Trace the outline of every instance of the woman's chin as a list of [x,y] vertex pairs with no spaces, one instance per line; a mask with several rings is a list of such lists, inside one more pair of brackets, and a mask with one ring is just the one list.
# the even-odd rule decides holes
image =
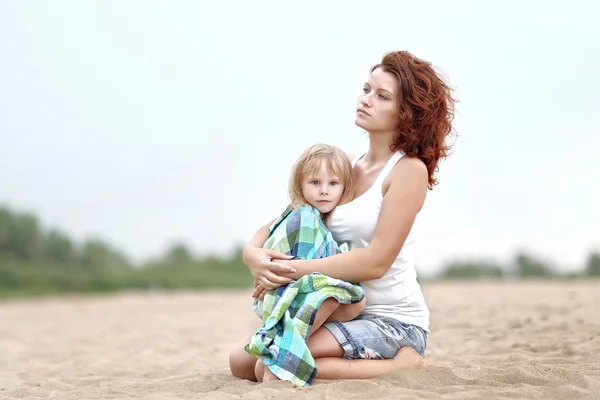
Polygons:
[[362,119],[359,115],[355,120],[355,125],[360,128],[366,131],[368,130],[367,124],[365,123],[364,119]]

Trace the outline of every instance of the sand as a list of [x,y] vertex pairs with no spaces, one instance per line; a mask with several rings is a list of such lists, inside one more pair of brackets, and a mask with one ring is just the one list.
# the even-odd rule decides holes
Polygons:
[[432,314],[432,331],[426,357],[439,365],[425,371],[398,372],[377,379],[338,381],[317,381],[309,388],[295,388],[288,381],[259,384],[230,377],[227,361],[229,348],[240,337],[259,325],[251,310],[250,292],[160,293],[128,293],[91,297],[73,296],[44,299],[12,300],[0,302],[0,399],[7,399],[272,399],[338,399],[383,398],[422,399],[481,399],[498,398],[553,399],[600,398],[600,281],[574,282],[437,283],[423,285]]

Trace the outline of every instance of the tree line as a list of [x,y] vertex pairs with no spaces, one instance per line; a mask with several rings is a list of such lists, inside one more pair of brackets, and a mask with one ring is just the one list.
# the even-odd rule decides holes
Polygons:
[[102,239],[92,237],[77,243],[59,228],[44,228],[38,218],[30,212],[21,212],[0,205],[0,296],[79,292],[96,292],[134,289],[188,289],[250,287],[253,282],[252,276],[242,261],[241,246],[228,257],[195,257],[184,243],[173,243],[161,256],[138,263],[133,262],[124,252]]
[[[78,242],[70,238],[68,234],[57,228],[45,228],[34,214],[11,209],[6,206],[0,206],[0,296],[79,292],[96,292],[120,290],[231,288],[252,286],[253,278],[242,262],[242,247],[238,246],[229,257],[217,257],[212,255],[197,257],[184,243],[173,243],[161,256],[135,264],[124,252],[102,239],[91,238]],[[488,261],[456,261],[444,266],[433,279],[472,279],[476,278],[497,279],[508,277],[559,277],[600,276],[600,252],[592,252],[580,272],[562,275],[542,261],[524,253],[517,255],[511,266],[504,266]]]
[[444,266],[437,278],[444,279],[456,279],[475,278],[498,279],[507,278],[512,279],[519,278],[523,279],[530,278],[569,278],[567,279],[590,277],[600,277],[600,251],[593,251],[588,254],[583,267],[576,271],[572,272],[562,272],[548,263],[542,260],[524,252],[517,253],[512,260],[504,265],[493,261],[485,261],[469,260],[452,262]]

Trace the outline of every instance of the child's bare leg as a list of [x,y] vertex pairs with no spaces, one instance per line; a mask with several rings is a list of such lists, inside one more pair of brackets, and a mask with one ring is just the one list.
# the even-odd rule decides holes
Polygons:
[[321,327],[336,310],[340,307],[340,303],[335,299],[330,297],[323,301],[317,311],[314,320],[309,337]]
[[337,321],[346,322],[350,321],[358,317],[363,310],[365,306],[366,302],[366,297],[358,303],[350,304],[339,304],[339,307],[327,318],[325,322]]

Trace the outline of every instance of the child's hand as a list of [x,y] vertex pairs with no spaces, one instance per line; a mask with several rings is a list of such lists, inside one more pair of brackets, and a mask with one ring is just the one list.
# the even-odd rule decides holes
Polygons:
[[253,299],[254,298],[258,297],[259,300],[264,300],[265,295],[266,295],[269,290],[270,289],[267,289],[255,280],[255,289],[252,295]]

